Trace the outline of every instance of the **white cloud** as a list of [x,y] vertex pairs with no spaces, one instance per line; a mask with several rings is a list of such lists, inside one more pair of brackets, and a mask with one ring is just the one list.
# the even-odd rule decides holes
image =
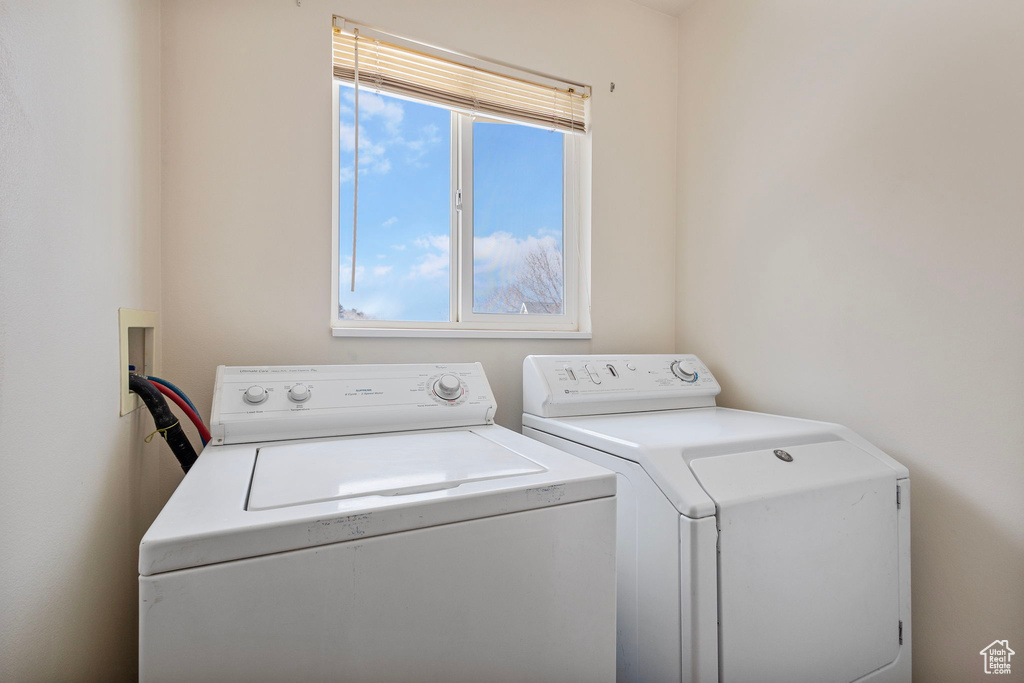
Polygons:
[[[370,134],[365,127],[361,127],[359,132],[360,140],[360,162],[364,162],[364,157],[370,158],[381,155],[386,152],[385,146],[372,143]],[[342,152],[354,152],[355,126],[346,122],[339,122],[339,141]]]
[[[359,133],[359,164],[361,176],[367,173],[386,174],[391,168],[391,163],[387,155],[387,145],[375,143],[366,129],[361,127]],[[342,122],[339,126],[339,143],[342,152],[352,155],[354,151],[355,130],[353,125]],[[352,179],[354,174],[352,166],[343,166],[339,171],[339,181],[344,183]]]
[[[373,275],[376,277],[382,277],[388,275],[392,270],[392,266],[378,266],[373,268]],[[358,272],[358,266],[357,269]]]
[[383,222],[381,225],[386,228],[391,226],[395,224],[399,220],[396,216],[392,216]]
[[[361,120],[372,120],[376,118],[381,119],[388,131],[395,136],[399,134],[404,115],[404,108],[401,101],[389,98],[385,98],[377,94],[366,92],[360,87],[359,110]],[[344,93],[346,100],[354,105],[354,90],[349,90]]]
[[[413,140],[407,140],[403,132],[404,105],[401,100],[385,97],[360,90],[359,166],[360,176],[368,174],[386,174],[392,167],[392,154],[399,154],[398,158],[413,166],[422,167],[420,160],[433,146],[441,142],[439,128],[433,124],[424,126],[417,131]],[[339,123],[339,146],[344,160],[345,155],[353,156],[355,144],[355,126],[346,120]],[[354,91],[347,90],[338,108],[349,120],[355,111],[344,102],[354,103]],[[339,179],[342,184],[352,180],[354,173],[351,165],[340,169]]]
[[402,141],[407,148],[408,152],[406,160],[409,163],[416,166],[421,166],[420,161],[431,147],[441,142],[438,126],[430,124],[420,129],[418,138],[410,141]]
[[431,234],[413,240],[413,244],[423,249],[434,249],[441,250],[447,253],[449,249],[449,235],[439,235]]
[[403,314],[404,302],[395,298],[388,293],[375,291],[371,288],[361,291],[358,280],[355,295],[347,294],[347,286],[343,287],[340,293],[341,297],[340,303],[347,308],[353,307],[374,318],[384,320],[390,320],[401,319]]
[[409,275],[415,278],[436,278],[446,276],[450,260],[448,254],[428,254],[420,257],[419,261],[411,267]]
[[392,249],[399,251],[405,251],[407,247],[405,244],[395,244],[397,245],[392,245]]
[[412,245],[431,252],[420,256],[417,261],[410,269],[409,276],[415,278],[435,278],[447,276],[450,261],[449,252],[449,235],[428,235],[413,240]]
[[387,257],[387,255],[385,254],[377,254],[377,258],[379,259],[383,259]]
[[[339,267],[339,281],[344,289],[347,289],[351,281],[351,260],[349,256],[349,264],[341,264]],[[357,290],[359,282],[365,277],[365,268],[362,266],[356,266],[356,278]]]
[[520,264],[527,253],[539,248],[545,250],[560,250],[560,240],[549,234],[530,235],[522,239],[516,237],[507,232],[499,231],[487,236],[474,238],[474,271],[479,274],[497,271],[510,275]]

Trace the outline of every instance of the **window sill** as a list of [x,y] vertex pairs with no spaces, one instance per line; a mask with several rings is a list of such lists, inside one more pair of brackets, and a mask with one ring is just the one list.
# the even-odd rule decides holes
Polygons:
[[410,328],[331,327],[333,337],[409,337],[432,338],[487,338],[496,339],[509,338],[550,339],[592,339],[592,332],[554,330],[508,330],[439,328],[435,329]]

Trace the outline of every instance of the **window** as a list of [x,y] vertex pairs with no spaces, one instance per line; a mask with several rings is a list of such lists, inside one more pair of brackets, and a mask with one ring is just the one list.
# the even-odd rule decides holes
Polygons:
[[451,330],[496,330],[561,334],[587,331],[589,297],[585,281],[583,229],[579,226],[581,185],[580,162],[585,131],[584,100],[586,89],[519,73],[466,58],[454,62],[450,55],[334,19],[335,224],[333,327],[336,334],[377,333],[382,329]]

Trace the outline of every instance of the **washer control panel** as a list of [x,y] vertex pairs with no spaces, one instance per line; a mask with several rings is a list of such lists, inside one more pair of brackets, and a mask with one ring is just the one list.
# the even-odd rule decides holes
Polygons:
[[478,363],[445,364],[218,367],[211,420],[212,443],[216,445],[254,441],[396,431],[492,423],[496,405],[482,366]]
[[700,359],[690,354],[641,354],[617,356],[528,356],[524,362],[524,411],[547,417],[653,410],[715,405],[714,398],[721,391],[718,382]]

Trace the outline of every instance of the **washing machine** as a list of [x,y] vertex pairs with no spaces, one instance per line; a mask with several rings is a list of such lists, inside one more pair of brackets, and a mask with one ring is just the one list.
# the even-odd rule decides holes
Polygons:
[[212,440],[140,542],[140,679],[147,681],[607,681],[615,676],[615,475],[608,470],[494,424],[495,400],[480,364],[218,367],[211,420]]
[[720,386],[705,364],[693,355],[618,355],[610,356],[529,356],[524,363],[524,434],[618,473],[617,550],[618,579],[617,676],[620,681],[807,683],[863,681],[908,683],[911,679],[910,516],[910,489],[907,469],[855,433],[840,425],[716,407]]

